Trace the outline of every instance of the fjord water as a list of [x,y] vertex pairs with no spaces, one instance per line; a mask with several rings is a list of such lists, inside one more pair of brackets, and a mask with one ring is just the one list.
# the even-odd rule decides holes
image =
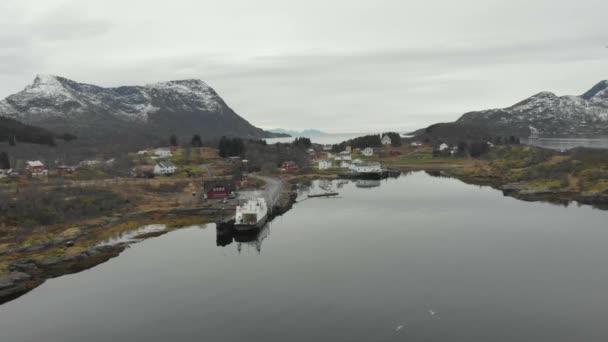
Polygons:
[[[293,210],[276,219],[256,241],[217,246],[215,225],[194,226],[133,245],[117,258],[87,271],[54,279],[22,297],[0,307],[0,336],[2,341],[380,341],[605,341],[608,337],[608,295],[608,212],[585,206],[558,206],[546,203],[528,203],[504,196],[496,190],[464,184],[454,179],[432,177],[422,172],[376,183],[348,183],[339,187],[340,199],[306,199],[296,204]],[[316,183],[310,191],[321,191]]]

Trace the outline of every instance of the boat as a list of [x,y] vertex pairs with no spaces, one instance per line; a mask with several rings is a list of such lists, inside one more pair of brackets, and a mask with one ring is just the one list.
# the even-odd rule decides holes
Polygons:
[[265,199],[260,197],[260,198],[251,199],[236,208],[234,227],[236,231],[244,231],[262,228],[268,219],[268,207]]
[[313,194],[308,194],[308,198],[325,197],[337,196],[340,194],[336,192],[325,192],[327,193]]

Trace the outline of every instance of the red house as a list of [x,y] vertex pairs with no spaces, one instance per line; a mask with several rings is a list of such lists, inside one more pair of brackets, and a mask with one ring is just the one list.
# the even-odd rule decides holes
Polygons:
[[223,199],[227,198],[232,191],[232,186],[229,182],[221,181],[208,181],[210,182],[205,182],[204,187],[207,199]]
[[298,168],[298,164],[293,161],[286,161],[281,164],[280,168],[284,170],[297,170]]
[[26,164],[26,171],[29,175],[34,176],[40,176],[48,174],[48,171],[43,163],[39,161],[28,161]]

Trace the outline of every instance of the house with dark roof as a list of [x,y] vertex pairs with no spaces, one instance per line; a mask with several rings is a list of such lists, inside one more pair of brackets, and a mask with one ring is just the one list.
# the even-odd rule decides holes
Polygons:
[[177,167],[172,162],[168,161],[161,161],[156,164],[154,168],[154,174],[159,175],[171,175],[175,173],[177,169]]

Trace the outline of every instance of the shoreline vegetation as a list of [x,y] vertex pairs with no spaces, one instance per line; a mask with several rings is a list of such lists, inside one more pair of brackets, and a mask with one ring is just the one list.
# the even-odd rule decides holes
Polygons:
[[[323,147],[304,139],[288,144],[268,145],[264,143],[245,141],[244,145],[223,143],[221,151],[207,147],[198,149],[181,149],[170,158],[182,170],[176,175],[151,179],[90,177],[103,171],[95,169],[82,171],[87,177],[79,181],[77,176],[57,182],[50,180],[4,180],[0,190],[0,211],[2,219],[0,223],[0,304],[19,297],[51,278],[88,269],[117,256],[132,243],[159,236],[176,229],[197,224],[225,222],[232,214],[234,203],[204,200],[192,196],[202,188],[203,179],[240,179],[244,170],[219,156],[233,149],[249,161],[249,172],[258,172],[280,178],[283,185],[280,202],[274,209],[277,216],[289,210],[295,201],[294,190],[297,185],[317,179],[336,179],[343,169],[318,170],[309,149],[319,155]],[[489,145],[473,158],[466,148],[452,155],[438,153],[433,143],[409,144],[400,141],[398,146],[379,146],[373,156],[363,156],[360,150],[353,148],[352,157],[369,162],[379,162],[387,169],[395,171],[427,171],[430,175],[452,177],[469,184],[489,186],[502,191],[504,195],[528,201],[545,201],[564,204],[574,201],[601,209],[608,209],[608,150],[580,148],[562,152],[532,146],[515,144]],[[101,242],[149,225],[163,225],[163,229],[138,233],[128,242],[105,244]],[[277,171],[276,165],[285,160],[294,160],[300,165],[312,165],[295,170]],[[252,179],[249,188],[262,189],[266,186],[263,181]],[[336,144],[333,149],[341,150],[345,144]]]

